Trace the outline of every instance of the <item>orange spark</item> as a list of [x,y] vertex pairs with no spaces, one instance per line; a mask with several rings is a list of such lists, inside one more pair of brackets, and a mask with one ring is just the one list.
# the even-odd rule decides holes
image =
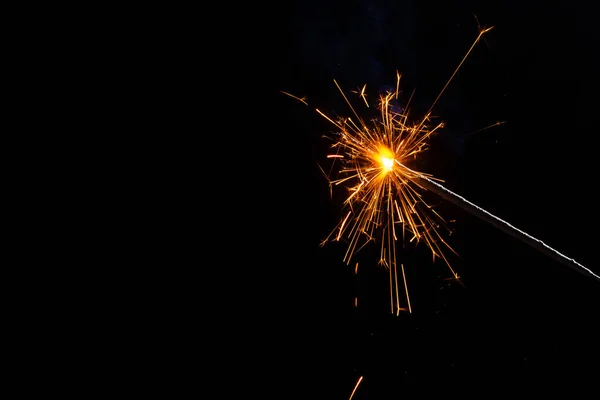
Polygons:
[[475,135],[473,134],[475,134],[483,131],[493,127],[502,125],[503,124],[507,122],[505,121],[498,121],[495,123],[490,125],[473,132],[465,136]]
[[352,91],[352,92],[360,95],[360,96],[363,100],[367,108],[368,106],[369,108],[369,104],[366,98],[366,84],[365,84],[360,91]]
[[293,98],[305,104],[305,105],[309,105],[308,104],[306,101],[306,97],[304,97],[300,98],[291,94],[281,90],[280,92]]
[[350,396],[349,400],[351,400],[355,393],[358,387],[363,379],[363,376],[360,376]]

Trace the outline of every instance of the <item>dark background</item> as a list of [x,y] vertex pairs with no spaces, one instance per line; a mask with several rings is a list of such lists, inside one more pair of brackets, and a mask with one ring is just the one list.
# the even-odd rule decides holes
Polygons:
[[[357,255],[360,265],[358,277],[342,261],[345,248],[341,242],[318,246],[341,218],[342,188],[333,199],[316,163],[326,164],[328,142],[321,137],[333,127],[315,112],[316,107],[332,117],[351,113],[333,82],[335,78],[346,92],[366,84],[371,100],[382,85],[395,84],[395,70],[401,71],[404,96],[415,90],[412,115],[418,118],[427,110],[477,36],[479,24],[494,27],[475,48],[433,110],[447,126],[431,140],[431,149],[421,156],[420,169],[442,179],[449,188],[598,273],[596,224],[597,94],[600,66],[596,56],[598,40],[592,3],[565,1],[288,1],[267,10],[255,27],[265,32],[255,43],[266,55],[246,62],[261,73],[244,79],[246,93],[266,93],[266,100],[255,101],[256,114],[244,125],[256,141],[246,156],[259,161],[244,171],[249,180],[243,196],[249,200],[240,211],[241,234],[253,243],[242,255],[261,282],[252,288],[256,319],[243,329],[254,332],[269,348],[258,346],[251,365],[265,357],[269,368],[260,371],[262,384],[281,392],[283,398],[347,399],[360,375],[365,377],[353,399],[398,399],[412,387],[440,387],[454,393],[476,388],[485,397],[496,388],[540,388],[566,384],[573,390],[590,385],[598,375],[600,282],[582,275],[434,195],[429,197],[444,218],[456,220],[449,242],[461,256],[451,259],[466,287],[447,281],[447,268],[439,261],[433,263],[425,246],[406,245],[401,256],[407,270],[413,313],[390,316],[387,273],[377,265],[376,245]],[[307,99],[308,106],[280,93],[280,89]],[[506,121],[504,125],[468,135],[497,121]]]

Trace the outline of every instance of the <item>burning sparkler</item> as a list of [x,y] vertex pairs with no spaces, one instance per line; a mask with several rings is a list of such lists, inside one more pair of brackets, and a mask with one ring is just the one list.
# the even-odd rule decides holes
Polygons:
[[[493,28],[481,29],[477,37],[422,119],[416,123],[409,122],[410,101],[412,94],[402,111],[390,104],[398,98],[401,75],[397,74],[396,89],[380,95],[378,104],[379,118],[368,124],[358,114],[338,83],[334,82],[350,108],[355,118],[332,119],[317,109],[316,111],[337,128],[328,158],[340,164],[335,179],[324,173],[332,187],[344,184],[348,186],[349,193],[344,202],[343,218],[331,233],[323,242],[344,240],[349,243],[343,260],[349,265],[355,253],[371,241],[379,242],[380,250],[379,263],[389,270],[389,281],[391,312],[397,315],[402,310],[412,312],[403,263],[398,267],[395,242],[399,239],[426,243],[434,259],[441,258],[450,270],[453,279],[459,280],[459,276],[452,267],[448,258],[448,252],[456,254],[444,238],[444,234],[452,232],[444,219],[423,199],[422,192],[429,190],[435,193],[561,262],[582,273],[600,278],[585,267],[445,188],[432,176],[409,167],[411,161],[427,149],[428,139],[438,130],[443,127],[443,123],[431,124],[431,111],[472,50],[486,32]],[[364,87],[356,92],[369,108]],[[403,292],[407,307],[402,307],[399,291]],[[305,99],[282,92],[306,104]]]
[[[348,118],[335,121],[318,110],[319,114],[338,128],[331,148],[334,152],[327,157],[341,163],[337,178],[329,179],[332,186],[343,184],[350,185],[349,194],[344,203],[345,217],[323,242],[347,240],[349,244],[344,257],[344,262],[349,263],[356,252],[371,241],[379,241],[380,249],[379,263],[389,270],[390,307],[392,312],[397,314],[402,310],[412,311],[403,263],[398,267],[395,243],[400,239],[425,243],[432,253],[433,259],[440,258],[445,262],[455,280],[460,279],[448,260],[448,252],[455,252],[444,238],[444,233],[452,233],[446,222],[424,199],[421,193],[427,189],[420,181],[424,178],[433,181],[435,177],[412,169],[406,166],[427,148],[428,139],[439,129],[443,127],[443,123],[431,124],[431,111],[471,51],[484,34],[492,28],[482,30],[423,118],[413,125],[409,120],[410,98],[401,111],[390,103],[398,99],[401,75],[397,73],[396,89],[380,95],[378,107],[381,116],[369,126],[357,113],[337,82],[334,82],[354,114],[355,120]],[[399,291],[404,291],[407,306],[402,308]],[[364,87],[357,93],[368,107]],[[401,278],[399,283],[399,268],[401,273]]]
[[[357,122],[350,118],[336,121],[317,110],[324,117],[338,128],[331,150],[335,151],[327,157],[342,164],[338,170],[339,176],[329,181],[332,186],[343,184],[350,185],[349,194],[344,203],[344,218],[323,242],[347,240],[349,244],[344,257],[345,263],[350,263],[354,254],[372,240],[380,242],[380,254],[379,263],[390,271],[390,288],[392,313],[401,310],[398,285],[398,268],[395,242],[399,239],[413,241],[424,241],[432,252],[433,258],[438,257],[443,259],[455,278],[459,278],[449,262],[444,250],[452,250],[441,234],[441,229],[451,232],[444,219],[423,200],[421,193],[424,189],[416,180],[421,176],[433,177],[406,167],[406,163],[425,150],[428,137],[444,125],[429,126],[428,116],[416,125],[409,125],[407,112],[401,114],[390,108],[390,101],[399,95],[397,91],[380,96],[379,102],[380,118],[369,127],[352,108]],[[403,290],[406,296],[407,308],[411,311],[403,265],[401,264]],[[352,107],[339,85],[335,82],[348,104]],[[362,90],[362,98],[366,100]]]

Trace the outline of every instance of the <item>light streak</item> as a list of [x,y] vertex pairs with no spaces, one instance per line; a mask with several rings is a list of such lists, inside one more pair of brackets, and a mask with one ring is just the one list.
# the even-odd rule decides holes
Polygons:
[[282,90],[280,92],[297,100],[301,102],[306,105],[308,105],[308,104],[305,97],[300,98]]
[[353,400],[352,399],[356,391],[363,379],[363,376],[360,376],[349,398],[349,400]]
[[498,121],[495,123],[490,125],[472,132],[465,136],[470,136],[476,134],[493,127],[499,126],[507,122],[505,121]]

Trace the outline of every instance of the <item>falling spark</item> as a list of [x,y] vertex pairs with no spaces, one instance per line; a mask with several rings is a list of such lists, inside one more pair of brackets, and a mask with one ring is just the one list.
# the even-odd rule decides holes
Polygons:
[[306,103],[306,98],[304,97],[301,98],[293,95],[289,93],[284,91],[280,91],[280,92],[297,100],[305,104],[306,105],[308,105],[307,101]]
[[360,376],[350,396],[349,400],[351,400],[353,397],[362,380],[363,380],[363,376]]
[[465,136],[470,136],[481,132],[491,128],[494,127],[499,126],[507,122],[505,121],[498,121],[495,123],[490,125],[472,132]]

